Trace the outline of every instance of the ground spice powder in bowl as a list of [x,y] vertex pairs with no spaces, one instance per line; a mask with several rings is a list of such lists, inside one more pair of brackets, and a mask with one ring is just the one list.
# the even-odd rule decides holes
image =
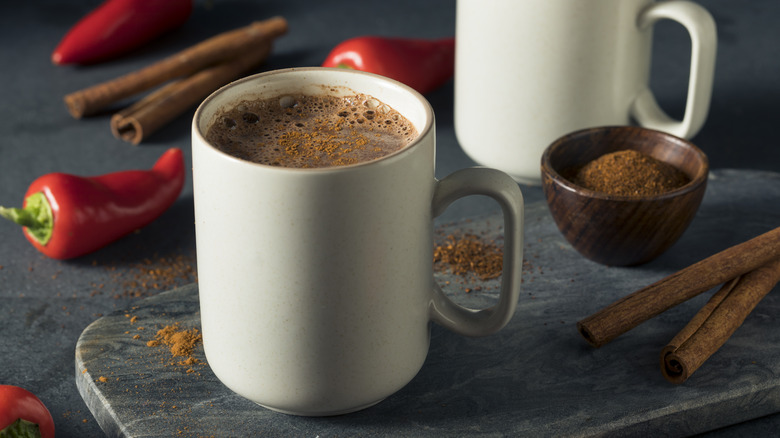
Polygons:
[[662,194],[679,188],[687,184],[690,180],[685,173],[670,165],[636,150],[623,150],[603,155],[579,168],[570,178],[572,182],[590,190],[617,196],[649,196]]
[[541,162],[542,185],[550,212],[558,228],[573,248],[589,259],[609,266],[632,266],[645,263],[659,256],[675,243],[690,224],[700,205],[705,193],[709,167],[706,155],[691,142],[665,132],[634,126],[612,126],[591,128],[573,132],[558,139],[545,150]]

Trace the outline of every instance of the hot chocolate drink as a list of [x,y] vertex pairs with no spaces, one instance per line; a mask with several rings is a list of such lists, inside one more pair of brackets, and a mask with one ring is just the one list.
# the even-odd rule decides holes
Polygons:
[[266,165],[299,168],[317,168],[350,165],[375,160],[398,151],[412,142],[418,134],[412,123],[387,105],[370,96],[362,95],[340,97],[324,95],[286,95],[272,98],[244,101],[217,114],[205,135],[207,141],[223,152],[242,159]]

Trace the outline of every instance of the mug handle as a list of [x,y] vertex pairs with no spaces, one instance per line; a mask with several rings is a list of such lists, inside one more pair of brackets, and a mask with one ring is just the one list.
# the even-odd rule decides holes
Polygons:
[[660,108],[649,86],[640,92],[632,104],[631,113],[640,125],[649,128],[664,131],[683,138],[690,138],[700,130],[706,119],[710,104],[713,82],[717,42],[716,26],[714,20],[708,11],[696,3],[685,1],[667,1],[652,4],[641,12],[637,24],[640,29],[646,29],[660,19],[670,19],[678,22],[686,28],[691,38],[691,58],[690,71],[685,112],[682,121],[673,120]]
[[464,196],[481,194],[493,198],[501,207],[504,219],[504,247],[501,288],[498,303],[491,307],[479,310],[468,309],[452,302],[442,291],[438,284],[434,284],[434,292],[430,307],[430,319],[456,333],[468,336],[485,336],[496,332],[505,326],[511,319],[515,312],[520,293],[523,253],[524,200],[520,188],[512,178],[500,171],[488,168],[467,168],[455,172],[437,182],[432,202],[433,215],[438,216],[455,200]]

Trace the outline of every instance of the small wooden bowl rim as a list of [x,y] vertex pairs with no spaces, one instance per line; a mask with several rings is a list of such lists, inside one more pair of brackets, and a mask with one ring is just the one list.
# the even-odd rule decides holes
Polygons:
[[[561,187],[585,197],[615,201],[638,202],[660,201],[698,190],[706,183],[709,169],[708,159],[705,153],[692,142],[665,132],[642,127],[630,126],[605,126],[599,127],[587,128],[569,133],[557,139],[545,149],[542,158],[542,172],[547,174]],[[622,129],[642,130],[652,134],[665,142],[681,144],[693,150],[701,162],[700,169],[691,181],[676,189],[656,195],[640,196],[614,195],[588,189],[578,185],[563,177],[550,163],[550,157],[553,151],[562,144],[568,143],[576,137],[589,136],[596,132],[608,130],[624,130]],[[631,146],[619,150],[632,150]]]

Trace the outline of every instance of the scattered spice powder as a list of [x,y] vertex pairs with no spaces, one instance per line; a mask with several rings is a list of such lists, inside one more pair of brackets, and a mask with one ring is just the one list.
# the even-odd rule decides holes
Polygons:
[[575,172],[570,180],[576,184],[591,190],[611,195],[635,197],[639,196],[658,195],[681,187],[691,181],[684,173],[673,166],[635,150],[623,150],[604,155],[586,164]]
[[451,234],[446,237],[444,244],[434,246],[434,263],[441,267],[449,267],[452,273],[463,276],[469,273],[476,275],[481,280],[488,280],[501,276],[503,263],[503,250],[494,242],[484,242],[479,236],[472,234],[457,235]]
[[[115,286],[113,290],[115,299],[127,297],[136,298],[149,296],[157,292],[168,290],[197,281],[197,275],[195,267],[195,258],[194,250],[192,254],[180,254],[173,256],[160,256],[156,254],[150,258],[146,258],[140,262],[129,265],[114,264],[105,266]],[[93,284],[92,295],[102,294],[105,284]]]
[[193,352],[198,343],[202,342],[202,336],[197,328],[187,329],[179,329],[179,323],[171,325],[167,325],[158,331],[154,339],[147,342],[147,347],[156,347],[162,345],[169,347],[172,357],[185,357],[179,364],[186,365],[191,365],[199,362],[196,358],[192,357]]

